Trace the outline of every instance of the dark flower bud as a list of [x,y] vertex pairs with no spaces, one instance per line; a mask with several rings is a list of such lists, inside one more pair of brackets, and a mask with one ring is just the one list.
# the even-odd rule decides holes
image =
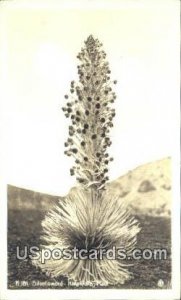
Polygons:
[[80,120],[80,118],[78,117],[76,117],[76,121],[79,122]]
[[103,124],[105,122],[105,118],[101,118],[101,120],[100,120]]
[[108,169],[106,167],[104,170],[104,173],[107,173],[108,171]]
[[76,179],[80,182],[78,183],[84,183],[84,179],[82,178],[78,178]]
[[95,134],[93,134],[91,138],[94,139],[96,139],[97,135]]
[[67,110],[68,113],[71,113],[72,111],[71,107],[70,109],[69,107]]
[[85,147],[83,146],[85,146],[85,142],[83,140],[81,143],[81,146]]
[[66,141],[64,144],[65,147],[68,147],[68,143]]
[[89,114],[89,111],[87,110],[86,109],[85,113],[88,117]]
[[77,159],[76,158],[75,163],[79,164],[81,162]]
[[77,98],[81,101],[82,101],[82,97],[80,96]]
[[99,101],[100,99],[100,97],[97,97],[96,100]]
[[116,84],[117,84],[117,80],[114,80],[113,83]]
[[86,130],[84,128],[82,131],[83,134],[86,134]]
[[107,164],[110,162],[107,160],[105,160],[104,163]]
[[73,148],[71,151],[76,154],[78,151],[76,148]]
[[69,98],[68,95],[63,96],[66,98],[64,99],[68,99]]
[[100,103],[98,103],[94,106],[98,109],[100,108]]
[[84,161],[88,161],[88,158],[86,157],[84,157]]
[[75,174],[73,169],[70,169],[70,175],[73,176]]
[[64,154],[70,157],[71,155],[69,151],[65,151]]
[[89,126],[86,122],[86,124],[84,124],[84,128],[87,129],[89,128]]
[[89,97],[86,99],[90,102],[93,100],[91,99],[93,98]]
[[73,93],[74,93],[74,89],[70,89],[70,92]]

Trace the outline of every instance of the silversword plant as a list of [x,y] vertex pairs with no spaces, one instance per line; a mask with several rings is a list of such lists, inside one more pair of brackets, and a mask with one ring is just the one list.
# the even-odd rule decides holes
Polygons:
[[[111,126],[113,128],[113,119],[115,115],[115,110],[112,106],[116,98],[115,94],[111,87],[118,81],[111,81],[109,64],[106,60],[106,55],[102,48],[102,44],[91,35],[85,42],[85,46],[77,56],[80,61],[78,66],[79,82],[71,81],[70,93],[65,96],[66,104],[63,108],[66,117],[70,118],[69,135],[65,144],[65,154],[74,157],[75,163],[70,171],[71,175],[75,175],[78,182],[78,187],[73,188],[65,199],[59,201],[57,205],[47,213],[42,223],[43,232],[42,239],[42,248],[47,249],[84,249],[88,251],[92,249],[99,251],[103,249],[107,251],[115,247],[120,248],[124,248],[129,255],[136,245],[137,234],[140,230],[138,222],[131,216],[120,197],[113,195],[106,184],[109,179],[107,174],[109,162],[113,159],[109,156],[108,149],[111,144],[109,135]],[[80,284],[86,285],[93,282],[100,285],[117,284],[122,284],[133,277],[128,267],[123,261],[117,258],[113,260],[105,259],[91,259],[89,258],[76,260],[72,258],[69,260],[62,259],[56,260],[51,257],[43,264],[38,260],[34,260],[33,263],[52,276],[57,277],[63,275]]]

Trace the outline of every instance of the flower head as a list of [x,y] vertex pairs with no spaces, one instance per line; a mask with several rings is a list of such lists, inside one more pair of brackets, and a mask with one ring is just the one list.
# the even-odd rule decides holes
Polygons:
[[[79,169],[75,163],[74,169],[77,180],[80,184],[80,178],[82,178],[81,183],[85,187],[92,186],[96,189],[104,189],[108,177],[101,178],[95,171],[98,167],[100,175],[102,173],[105,167],[105,155],[107,147],[111,146],[111,141],[103,140],[109,136],[109,130],[113,125],[112,120],[115,116],[115,112],[113,108],[111,108],[111,103],[114,98],[115,94],[112,90],[111,86],[118,81],[115,80],[111,82],[107,75],[111,73],[108,62],[105,59],[106,55],[102,48],[102,44],[91,35],[90,35],[85,42],[85,46],[81,50],[77,57],[81,62],[78,68],[79,82],[72,81],[71,83],[70,96],[64,95],[68,102],[63,109],[65,116],[70,118],[72,124],[72,128],[68,133],[72,137],[73,143],[77,150],[77,152],[69,151],[66,152],[68,156],[70,155],[79,160]],[[100,160],[98,165],[96,154],[98,151],[100,154]],[[85,160],[85,156],[89,157],[88,161]],[[109,158],[106,163],[108,165],[110,161]]]

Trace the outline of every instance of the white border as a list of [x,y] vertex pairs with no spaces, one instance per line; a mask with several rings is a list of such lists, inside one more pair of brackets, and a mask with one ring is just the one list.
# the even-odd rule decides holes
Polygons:
[[[102,0],[66,0],[68,1],[62,0],[30,0],[32,1],[26,0],[12,0],[10,1],[3,1],[2,6],[9,9],[35,9],[48,10],[50,11],[60,9],[79,9],[77,10],[84,9],[89,10],[102,9],[107,10],[113,9],[136,8],[141,9],[139,8],[145,7],[145,1],[146,3],[148,8],[153,6],[155,3],[157,7],[163,7],[163,0],[106,0],[108,1]],[[164,4],[165,8],[166,6],[170,7],[170,6],[173,1],[171,0],[164,0]],[[178,2],[178,10],[179,8],[179,0]],[[176,3],[173,5],[177,5]]]
[[[8,290],[7,287],[7,186],[5,164],[1,159],[0,174],[0,199],[1,203],[0,216],[1,239],[0,271],[0,299],[3,300],[16,300],[41,299],[39,298],[48,299],[112,299],[153,299],[174,300],[179,299],[180,293],[180,208],[180,192],[179,188],[180,184],[180,156],[179,129],[178,125],[178,132],[175,133],[175,152],[172,157],[173,183],[173,195],[172,218],[172,290],[146,290],[104,289],[64,290],[50,290],[46,289],[40,290]],[[147,0],[135,1],[125,0],[99,1],[90,0],[78,1],[50,1],[37,1],[6,1],[0,3],[0,10],[7,9],[19,9],[23,8],[32,9],[46,9],[50,10],[75,8],[76,9],[94,9],[105,8],[103,9],[120,8],[134,6],[141,7]],[[164,5],[169,5],[174,2],[171,0],[164,0]],[[156,5],[163,5],[163,1],[157,0]],[[148,6],[154,1],[154,0],[148,0]],[[178,81],[178,100],[179,98],[179,79]],[[179,11],[179,1],[174,3],[178,6]]]

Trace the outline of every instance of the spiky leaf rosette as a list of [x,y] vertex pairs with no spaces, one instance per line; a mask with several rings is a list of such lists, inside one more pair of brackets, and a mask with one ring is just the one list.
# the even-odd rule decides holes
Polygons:
[[110,79],[110,73],[111,73],[108,62],[106,60],[106,54],[102,49],[102,44],[91,35],[90,35],[85,42],[85,46],[77,56],[81,63],[78,67],[79,82],[71,81],[70,95],[64,95],[67,100],[66,106],[62,108],[65,113],[65,116],[71,120],[71,124],[69,127],[69,136],[65,144],[66,150],[64,154],[75,157],[75,164],[70,171],[71,175],[75,174],[78,182],[85,187],[93,186],[95,190],[103,188],[107,180],[109,179],[107,175],[109,162],[113,159],[109,157],[107,149],[111,144],[109,133],[110,129],[113,125],[112,121],[115,115],[115,109],[111,107],[116,97],[115,93],[112,90],[112,85],[116,84],[116,80],[112,81]]
[[[61,200],[57,206],[48,213],[42,223],[43,230],[42,243],[42,248],[49,249],[71,249],[75,248],[79,250],[84,249],[88,250],[95,249],[99,252],[101,248],[107,250],[121,247],[130,255],[135,246],[137,234],[140,230],[138,223],[128,212],[125,208],[125,205],[119,197],[111,195],[106,191],[104,191],[98,201],[93,202],[91,192],[80,188],[73,188],[65,200]],[[58,260],[50,259],[43,264],[38,260],[33,260],[34,264],[50,274],[54,277],[61,275],[65,275],[70,279],[84,285],[94,282],[101,285],[114,284],[122,284],[131,278],[132,274],[128,271],[128,267],[123,261],[118,258],[111,260],[105,257],[102,259],[73,259],[67,260],[62,258]]]

